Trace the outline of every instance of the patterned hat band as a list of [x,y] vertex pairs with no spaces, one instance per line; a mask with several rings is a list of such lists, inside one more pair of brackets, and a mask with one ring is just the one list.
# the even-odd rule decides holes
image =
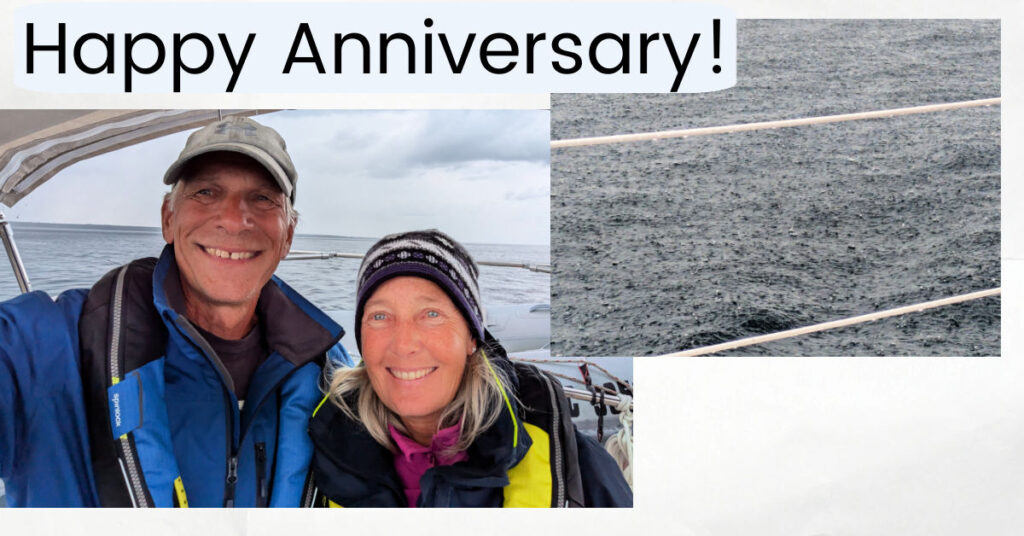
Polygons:
[[358,288],[355,322],[356,340],[361,349],[361,320],[365,303],[380,284],[392,278],[405,275],[419,277],[432,281],[443,289],[465,318],[470,329],[479,342],[484,339],[485,314],[480,302],[477,266],[463,246],[450,237],[436,230],[424,230],[386,236],[371,247],[364,258],[357,277]]

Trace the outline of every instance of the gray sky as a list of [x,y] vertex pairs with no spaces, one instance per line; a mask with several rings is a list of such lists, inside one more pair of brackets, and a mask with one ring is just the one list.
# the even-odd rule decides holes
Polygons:
[[[533,244],[550,244],[549,114],[547,110],[505,111],[281,111],[254,117],[281,132],[299,173],[296,206],[301,215],[297,232],[353,236],[378,237],[388,233],[430,227],[439,228],[467,242]],[[7,218],[14,221],[159,226],[159,205],[165,190],[161,176],[183,147],[188,133],[179,133],[71,165],[12,208],[3,208]]]

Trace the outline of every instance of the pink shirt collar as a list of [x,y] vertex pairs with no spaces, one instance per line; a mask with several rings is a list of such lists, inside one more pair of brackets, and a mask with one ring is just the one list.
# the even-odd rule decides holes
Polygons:
[[459,424],[439,430],[434,436],[430,446],[421,445],[405,435],[389,424],[389,432],[399,449],[394,458],[395,468],[403,483],[406,496],[411,507],[415,507],[417,501],[420,494],[420,479],[427,470],[438,465],[446,466],[468,459],[466,451],[460,451],[450,456],[445,456],[444,451],[455,445],[458,441],[461,428]]

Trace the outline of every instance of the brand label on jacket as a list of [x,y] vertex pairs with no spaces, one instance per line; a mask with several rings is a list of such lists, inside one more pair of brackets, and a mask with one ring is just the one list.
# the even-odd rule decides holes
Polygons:
[[117,438],[141,426],[142,404],[141,384],[137,372],[133,372],[118,383],[108,388],[108,406],[110,414],[110,420],[114,438]]

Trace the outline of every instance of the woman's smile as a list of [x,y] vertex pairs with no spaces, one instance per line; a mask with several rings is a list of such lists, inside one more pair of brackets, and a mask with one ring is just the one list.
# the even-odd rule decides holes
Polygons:
[[387,370],[396,379],[404,381],[408,381],[422,379],[435,371],[439,367],[431,367],[415,369],[397,369],[388,367]]

